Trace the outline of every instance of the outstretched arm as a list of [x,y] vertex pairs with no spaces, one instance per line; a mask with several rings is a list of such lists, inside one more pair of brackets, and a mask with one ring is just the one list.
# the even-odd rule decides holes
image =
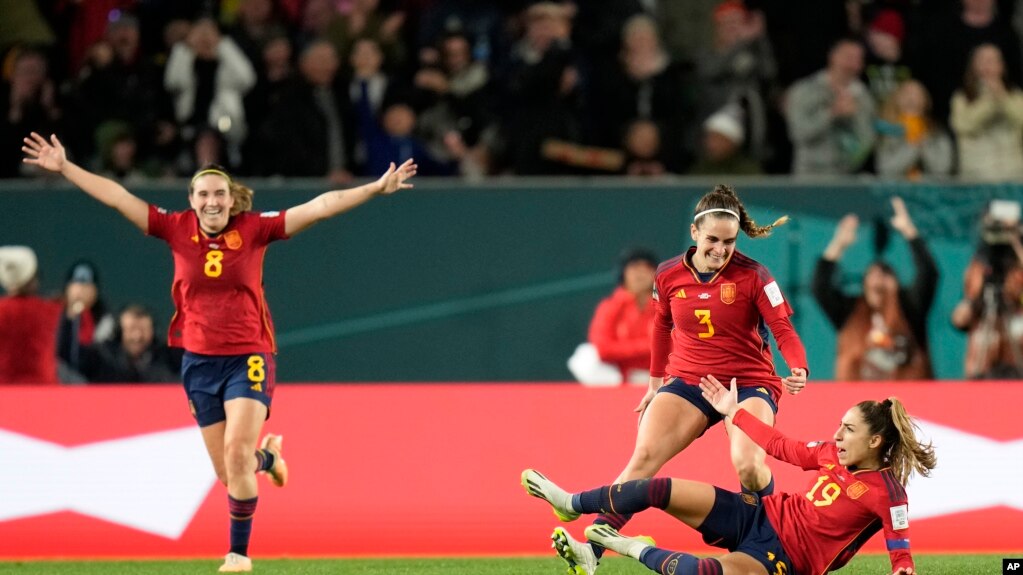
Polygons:
[[29,137],[24,138],[22,149],[27,157],[23,159],[24,163],[35,165],[52,172],[59,173],[86,193],[109,207],[114,208],[144,233],[148,233],[148,204],[114,181],[87,171],[67,159],[65,149],[56,136],[51,134],[49,141],[33,131]]
[[308,228],[319,221],[325,220],[350,210],[366,202],[376,196],[391,194],[399,190],[412,188],[413,184],[406,184],[405,181],[415,175],[417,167],[410,158],[396,168],[393,161],[387,171],[375,182],[350,189],[329,191],[318,196],[310,201],[287,210],[285,214],[285,232],[290,237]]

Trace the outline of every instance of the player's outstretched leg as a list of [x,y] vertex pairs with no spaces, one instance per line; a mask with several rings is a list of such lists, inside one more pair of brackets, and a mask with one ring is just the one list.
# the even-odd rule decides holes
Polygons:
[[237,553],[231,552],[226,555],[224,564],[219,568],[218,572],[252,572],[252,562],[249,557]]
[[286,463],[282,456],[282,451],[283,435],[267,434],[261,443],[259,452],[257,452],[257,457],[259,464],[256,471],[267,472],[272,484],[279,487],[283,487],[288,482],[288,468]]
[[566,530],[561,527],[557,527],[552,534],[553,546],[557,554],[568,564],[568,575],[593,575],[597,568],[597,558],[589,544],[574,540]]
[[722,575],[722,565],[716,558],[698,558],[690,554],[657,548],[654,541],[648,537],[625,537],[608,525],[594,524],[586,528],[585,534],[589,542],[639,561],[652,570],[658,573],[676,575]]
[[567,522],[573,521],[581,515],[572,508],[572,495],[555,484],[537,471],[532,469],[525,469],[521,475],[521,484],[529,495],[543,499],[550,504],[555,515],[561,520]]

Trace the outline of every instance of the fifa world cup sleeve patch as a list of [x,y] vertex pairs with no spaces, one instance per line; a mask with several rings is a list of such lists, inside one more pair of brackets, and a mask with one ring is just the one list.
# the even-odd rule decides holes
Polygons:
[[908,506],[904,504],[899,506],[891,507],[890,510],[893,528],[895,530],[901,530],[909,527],[908,512]]
[[658,290],[656,284],[653,286],[652,295],[652,299],[655,301],[659,301],[659,295]]
[[785,301],[780,289],[776,281],[773,281],[764,286],[764,291],[773,307],[777,307]]

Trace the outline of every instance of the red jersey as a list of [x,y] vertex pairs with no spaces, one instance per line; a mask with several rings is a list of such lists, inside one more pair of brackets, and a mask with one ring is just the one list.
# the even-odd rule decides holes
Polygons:
[[889,467],[879,470],[855,470],[842,466],[838,461],[836,445],[832,442],[817,442],[805,443],[788,438],[740,408],[732,421],[771,456],[804,469],[818,471],[805,494],[779,493],[763,498],[766,513],[792,563],[793,571],[805,575],[822,575],[843,567],[871,536],[883,529],[892,566],[892,572],[902,567],[913,567],[909,541],[908,499],[905,491]]
[[618,287],[611,295],[600,302],[591,321],[588,339],[596,348],[601,359],[606,362],[616,364],[622,372],[623,381],[628,381],[630,370],[648,370],[650,361],[650,338],[655,309],[654,301],[648,301],[646,307],[640,308],[635,296],[623,287]]
[[663,263],[658,267],[655,283],[656,316],[654,324],[650,370],[652,377],[677,376],[687,383],[696,384],[703,375],[711,374],[724,383],[735,377],[739,387],[766,387],[777,401],[781,395],[781,380],[776,373],[768,337],[769,328],[790,368],[807,368],[806,351],[788,318],[793,312],[776,282],[765,267],[736,250],[715,275],[703,282],[690,261],[696,247],[691,247],[686,253]]
[[11,296],[0,298],[0,384],[58,384],[56,357],[57,328],[63,311],[61,302],[54,300],[48,300],[34,296]]
[[193,211],[171,213],[150,204],[148,224],[148,234],[166,241],[170,245],[175,265],[172,293],[176,311],[169,328],[168,344],[195,353],[210,355],[233,355],[276,352],[272,321],[262,285],[263,262],[266,246],[273,241],[285,238],[285,212],[243,213],[232,216],[227,226],[217,236],[208,236],[200,229],[198,219]]

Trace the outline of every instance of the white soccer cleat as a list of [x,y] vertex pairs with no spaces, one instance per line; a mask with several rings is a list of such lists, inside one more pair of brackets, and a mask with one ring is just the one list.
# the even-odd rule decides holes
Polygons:
[[288,468],[286,463],[282,456],[282,449],[283,435],[267,434],[262,440],[260,448],[269,451],[274,455],[274,464],[272,468],[266,472],[272,484],[278,487],[282,487],[288,482]]
[[249,557],[232,552],[226,555],[224,564],[217,570],[220,572],[252,572],[252,562]]
[[563,527],[556,527],[551,536],[553,542],[552,546],[568,566],[567,575],[593,575],[597,569],[598,563],[597,557],[589,544],[575,541]]
[[521,475],[521,483],[529,495],[543,499],[550,504],[555,515],[562,521],[569,522],[576,520],[581,514],[573,510],[571,506],[572,496],[536,470],[526,468]]
[[639,560],[643,550],[654,545],[653,539],[646,536],[629,537],[622,535],[616,530],[608,525],[602,524],[594,524],[587,527],[584,532],[588,541],[607,549],[614,551],[619,554]]

